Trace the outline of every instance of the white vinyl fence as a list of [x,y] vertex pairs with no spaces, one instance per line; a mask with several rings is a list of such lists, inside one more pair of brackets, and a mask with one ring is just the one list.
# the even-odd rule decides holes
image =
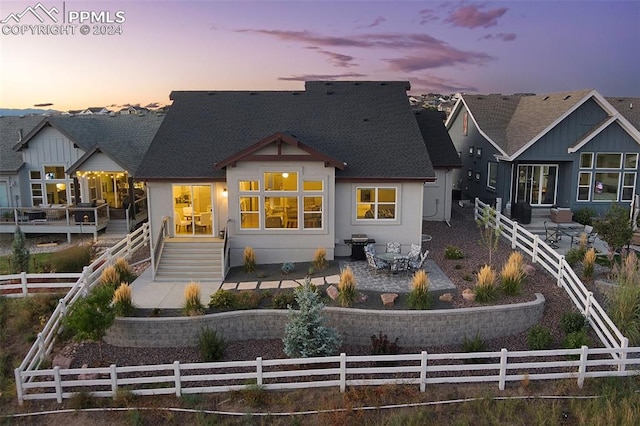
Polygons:
[[[375,356],[349,356],[345,354],[330,357],[244,361],[197,363],[127,366],[112,365],[104,368],[63,369],[58,367],[37,371],[38,365],[50,351],[53,337],[67,306],[86,293],[93,283],[95,270],[85,271],[83,283],[76,286],[65,297],[21,365],[15,369],[15,375],[18,399],[21,404],[26,400],[53,399],[61,402],[79,392],[86,392],[99,397],[114,397],[119,389],[125,389],[136,395],[149,395],[223,392],[245,388],[249,379],[265,389],[289,389],[323,387],[335,387],[343,391],[349,386],[396,384],[419,385],[421,391],[425,391],[427,385],[443,383],[496,383],[502,391],[508,381],[531,380],[575,379],[580,387],[586,378],[636,375],[640,366],[640,347],[628,348],[628,341],[615,326],[574,273],[565,260],[536,236],[498,213],[490,226],[499,226],[503,236],[510,241],[513,248],[519,248],[553,275],[579,309],[584,313],[605,347],[534,351],[508,351],[469,353],[381,355]],[[476,199],[476,218],[483,214],[488,207]],[[148,238],[148,228],[144,238]]]

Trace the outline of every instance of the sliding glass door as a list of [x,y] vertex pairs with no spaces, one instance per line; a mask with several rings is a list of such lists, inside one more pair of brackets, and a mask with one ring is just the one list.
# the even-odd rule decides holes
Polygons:
[[558,169],[557,165],[518,165],[518,182],[516,198],[518,202],[527,202],[534,206],[550,206],[556,203],[556,195],[557,177]]
[[173,192],[175,236],[209,236],[213,235],[212,189],[211,185],[173,185]]

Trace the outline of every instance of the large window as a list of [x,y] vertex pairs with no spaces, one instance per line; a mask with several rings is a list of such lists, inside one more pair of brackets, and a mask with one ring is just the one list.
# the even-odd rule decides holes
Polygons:
[[611,202],[616,201],[630,201],[635,191],[638,161],[638,153],[580,153],[580,169],[578,177],[578,186],[577,201]]
[[489,162],[488,165],[487,183],[487,187],[494,190],[496,189],[497,177],[497,163],[493,162]]
[[359,220],[389,220],[396,219],[397,205],[397,189],[393,187],[358,187],[356,190],[356,218]]
[[530,203],[531,205],[548,206],[555,204],[556,200],[556,186],[558,169],[557,165],[518,165],[518,172],[517,201]]
[[261,180],[249,179],[239,181],[240,223],[240,229],[267,229],[295,230],[303,229],[308,230],[319,229],[323,228],[325,187],[324,180],[302,176],[296,171],[267,171],[262,173]]
[[45,165],[42,170],[31,170],[29,175],[30,177],[30,182],[32,206],[37,206],[43,204],[54,204],[65,205],[69,204],[69,195],[71,187],[71,182],[66,176],[64,170],[64,166]]

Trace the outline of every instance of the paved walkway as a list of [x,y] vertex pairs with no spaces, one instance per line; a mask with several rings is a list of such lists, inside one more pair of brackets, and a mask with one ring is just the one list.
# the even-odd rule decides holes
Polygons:
[[[180,309],[184,300],[184,289],[188,283],[160,282],[153,282],[151,276],[151,270],[147,269],[132,284],[132,296],[134,304],[140,308],[150,309],[154,308],[169,309]],[[386,292],[405,293],[410,292],[411,274],[402,274],[376,273],[368,268],[366,261],[338,260],[341,270],[348,265],[354,271],[358,289]],[[281,289],[294,288],[302,285],[305,279],[286,279],[285,280],[238,282],[201,282],[201,298],[204,304],[208,302],[211,295],[221,288],[225,290]],[[449,289],[455,289],[455,286],[436,264],[433,260],[427,259],[424,268],[428,274],[430,282],[430,291],[441,291]],[[339,281],[339,274],[320,277],[313,277],[310,282],[319,287],[332,284],[337,285]]]

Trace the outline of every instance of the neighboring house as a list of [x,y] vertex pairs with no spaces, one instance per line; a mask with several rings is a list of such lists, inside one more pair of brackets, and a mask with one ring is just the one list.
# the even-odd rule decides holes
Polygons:
[[78,113],[81,115],[105,115],[110,113],[111,111],[106,108],[102,107],[90,107]]
[[421,133],[407,98],[408,82],[314,82],[306,82],[304,91],[179,91],[171,93],[173,103],[134,177],[147,185],[153,251],[156,246],[165,218],[169,219],[168,237],[180,236],[180,242],[215,236],[225,229],[229,237],[231,265],[241,265],[244,247],[254,248],[259,263],[310,261],[318,247],[325,247],[328,259],[350,254],[350,247],[343,241],[355,234],[366,234],[379,244],[399,240],[407,251],[409,243],[421,243],[423,204],[432,209],[435,201],[423,203],[424,183],[435,183],[435,174]]
[[149,109],[144,107],[136,106],[131,106],[123,108],[118,112],[121,114],[125,114],[123,115],[130,114],[143,114],[149,112]]
[[425,182],[423,204],[423,219],[433,221],[449,221],[451,217],[451,211],[452,193],[455,170],[462,168],[462,162],[444,125],[445,114],[438,111],[424,109],[414,112],[418,124],[420,129],[431,161],[436,175],[436,182]]
[[628,204],[640,186],[638,171],[638,158],[640,154],[640,98],[605,98],[593,89],[543,95],[462,95],[445,124],[464,165],[456,177],[455,189],[461,191],[464,199],[478,198],[491,202],[500,197],[506,209],[517,202],[527,202],[535,209],[548,209],[553,206],[566,207],[576,210],[587,206],[601,214],[614,202]]
[[[72,227],[73,223],[60,223],[60,219],[67,218],[66,210],[81,203],[104,205],[108,204],[111,209],[123,211],[132,201],[144,196],[143,183],[134,183],[132,175],[147,149],[163,118],[151,114],[144,117],[99,115],[91,116],[61,116],[47,117],[37,116],[20,118],[10,117],[0,117],[0,148],[2,155],[0,177],[0,206],[3,214],[19,220],[25,232],[54,232],[53,226],[61,227],[58,232],[73,232],[66,228]],[[14,209],[19,207],[26,208],[41,207],[46,215],[46,223],[31,209]],[[14,232],[9,223],[3,222],[0,227],[0,232]],[[52,217],[51,208],[66,209],[57,211],[57,216]]]

